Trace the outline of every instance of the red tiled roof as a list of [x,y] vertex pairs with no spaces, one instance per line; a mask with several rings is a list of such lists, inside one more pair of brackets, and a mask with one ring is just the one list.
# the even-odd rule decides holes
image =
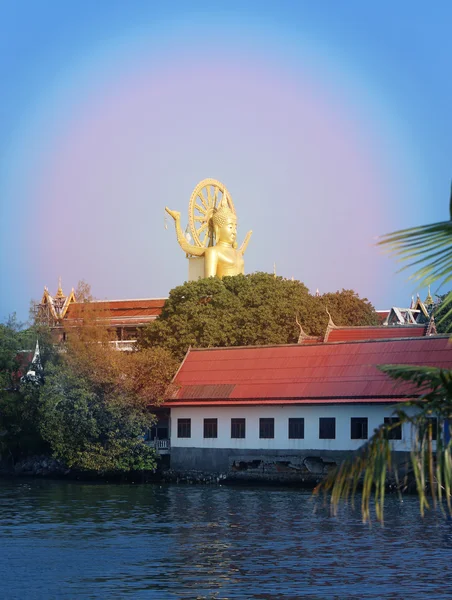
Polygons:
[[99,313],[102,318],[109,318],[112,325],[136,325],[153,320],[160,315],[166,300],[164,297],[160,299],[123,300],[103,301],[99,301],[87,303],[74,303],[69,306],[66,315],[66,320],[79,318],[80,312],[83,311],[85,306],[89,306],[89,309]]
[[426,324],[418,326],[414,325],[390,326],[346,327],[338,327],[327,331],[325,342],[338,342],[360,340],[385,339],[420,337],[424,336],[426,331]]
[[452,346],[447,335],[418,338],[359,342],[228,348],[220,348],[189,351],[175,379],[176,386],[180,386],[172,397],[164,404],[168,406],[188,405],[271,404],[302,403],[393,402],[405,396],[417,396],[420,392],[408,384],[399,384],[377,369],[377,365],[395,364],[429,365],[452,370]]

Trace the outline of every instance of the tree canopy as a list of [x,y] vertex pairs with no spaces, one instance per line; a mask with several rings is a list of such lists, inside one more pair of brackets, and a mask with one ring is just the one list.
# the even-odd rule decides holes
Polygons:
[[189,346],[196,347],[233,346],[295,343],[298,339],[300,331],[296,322],[297,316],[306,334],[319,336],[324,334],[328,323],[327,307],[337,325],[377,325],[377,316],[373,307],[367,299],[361,299],[352,289],[320,296],[312,296],[303,283],[264,273],[255,273],[250,275],[240,275],[233,277],[200,279],[174,288],[171,292],[160,317],[142,330],[140,341],[142,347],[161,346],[171,351],[178,359],[182,359]]
[[110,333],[107,326],[85,310],[79,326],[70,330],[64,350],[49,370],[40,397],[41,434],[50,446],[54,455],[70,467],[101,472],[151,469],[155,468],[155,452],[144,441],[144,432],[152,425],[154,418],[149,406],[161,404],[166,389],[177,367],[177,363],[167,350],[159,348],[130,352],[118,352],[110,343]]
[[[160,403],[178,364],[169,352],[161,347],[132,352],[119,352],[110,343],[111,332],[97,312],[86,309],[77,321],[77,326],[68,329],[67,342],[57,348],[50,342],[49,331],[43,327],[24,329],[12,317],[6,324],[0,324],[0,454],[9,456],[13,461],[36,452],[49,452],[68,466],[82,470],[105,472],[153,469],[156,464],[156,453],[144,442],[144,434],[153,422],[152,406]],[[44,371],[43,385],[37,385],[22,379],[30,363],[38,335]]]
[[41,354],[44,364],[51,359],[53,352],[49,332],[46,328],[35,327],[25,328],[12,314],[5,323],[0,323],[0,455],[6,454],[14,459],[29,452],[38,452],[46,446],[39,432],[38,405],[39,391],[35,386],[22,383],[21,378],[26,372],[32,358],[38,336],[41,342]]

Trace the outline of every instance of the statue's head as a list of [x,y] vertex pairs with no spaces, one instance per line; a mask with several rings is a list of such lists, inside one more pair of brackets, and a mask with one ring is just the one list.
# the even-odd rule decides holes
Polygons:
[[236,215],[229,207],[226,199],[226,195],[224,195],[221,203],[218,209],[214,213],[212,219],[216,241],[218,242],[225,242],[230,244],[234,247],[236,247],[237,224],[237,219]]

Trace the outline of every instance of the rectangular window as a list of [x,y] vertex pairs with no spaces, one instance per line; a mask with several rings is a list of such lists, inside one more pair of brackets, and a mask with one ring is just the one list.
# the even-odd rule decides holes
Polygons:
[[351,419],[351,433],[350,435],[351,439],[368,439],[368,418],[361,417],[355,417]]
[[319,439],[336,439],[336,418],[319,418]]
[[402,440],[402,430],[400,422],[397,417],[384,417],[384,424],[387,425],[393,426],[390,431],[387,432],[387,439],[392,440]]
[[267,439],[274,438],[274,418],[260,418],[259,423],[259,437],[262,439]]
[[432,441],[436,441],[438,436],[438,419],[435,417],[429,417],[431,418],[427,418],[425,424],[421,427],[419,432],[419,436],[422,440],[425,434],[426,438],[428,434],[428,427],[431,422],[432,430]]
[[245,419],[243,418],[232,418],[231,421],[231,438],[241,438],[241,439],[245,438]]
[[204,438],[217,438],[218,436],[218,428],[217,419],[215,418],[208,418],[204,419]]
[[289,418],[288,423],[288,435],[289,439],[304,439],[304,418]]
[[191,419],[189,418],[179,418],[177,422],[177,437],[180,438],[191,438]]

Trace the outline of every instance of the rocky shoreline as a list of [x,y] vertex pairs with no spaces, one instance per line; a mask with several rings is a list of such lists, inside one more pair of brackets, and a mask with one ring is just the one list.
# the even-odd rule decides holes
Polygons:
[[68,475],[72,471],[60,461],[47,455],[39,455],[22,459],[13,464],[9,462],[3,461],[0,462],[0,475],[7,476],[31,476],[54,477],[63,477]]

